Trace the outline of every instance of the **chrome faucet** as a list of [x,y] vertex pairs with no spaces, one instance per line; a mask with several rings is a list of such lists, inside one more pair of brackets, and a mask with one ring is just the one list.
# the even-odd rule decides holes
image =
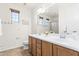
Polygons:
[[68,35],[67,28],[67,24],[66,27],[63,33],[63,34],[60,35],[60,38],[64,38],[65,40],[67,33]]
[[67,24],[64,32],[64,33],[68,35],[69,34],[68,31]]
[[73,33],[77,33],[77,31],[73,31]]

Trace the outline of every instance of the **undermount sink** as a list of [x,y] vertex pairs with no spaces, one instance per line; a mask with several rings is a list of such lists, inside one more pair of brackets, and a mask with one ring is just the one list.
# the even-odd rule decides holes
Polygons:
[[49,34],[47,35],[42,33],[40,34],[35,34],[36,37],[44,38],[49,40],[50,39],[54,39],[62,42],[63,41],[71,42],[74,41],[79,41],[78,35],[77,37],[71,35],[67,35],[64,37],[60,37],[60,34]]

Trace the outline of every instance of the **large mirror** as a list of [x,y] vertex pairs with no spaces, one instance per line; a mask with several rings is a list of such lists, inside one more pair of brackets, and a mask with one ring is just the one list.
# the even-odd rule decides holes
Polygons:
[[40,33],[48,32],[55,33],[59,33],[59,28],[58,21],[59,23],[58,18],[58,8],[56,4],[49,6],[48,8],[44,10],[45,9],[41,8],[39,10],[40,13],[36,16],[38,17],[37,20],[37,32]]

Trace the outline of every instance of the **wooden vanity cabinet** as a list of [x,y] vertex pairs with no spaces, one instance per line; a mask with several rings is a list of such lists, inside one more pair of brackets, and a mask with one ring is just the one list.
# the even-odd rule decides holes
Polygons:
[[52,44],[48,42],[44,41],[42,41],[42,56],[52,56],[53,53],[51,52],[53,51],[52,48]]
[[59,45],[56,45],[56,44],[45,41],[39,39],[29,36],[29,50],[30,54],[32,54],[34,56],[79,56],[79,52],[75,51],[71,49],[66,48]]
[[78,52],[74,51],[70,49],[66,48],[53,44],[53,52],[54,56],[78,56]]

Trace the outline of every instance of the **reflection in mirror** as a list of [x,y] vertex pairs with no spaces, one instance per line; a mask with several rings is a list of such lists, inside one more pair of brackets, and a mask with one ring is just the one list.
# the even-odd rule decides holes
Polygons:
[[37,24],[38,26],[37,27],[37,31],[40,33],[46,32],[59,33],[58,24],[58,9],[56,4],[54,5],[53,5],[45,10],[45,12],[41,13],[38,14]]

